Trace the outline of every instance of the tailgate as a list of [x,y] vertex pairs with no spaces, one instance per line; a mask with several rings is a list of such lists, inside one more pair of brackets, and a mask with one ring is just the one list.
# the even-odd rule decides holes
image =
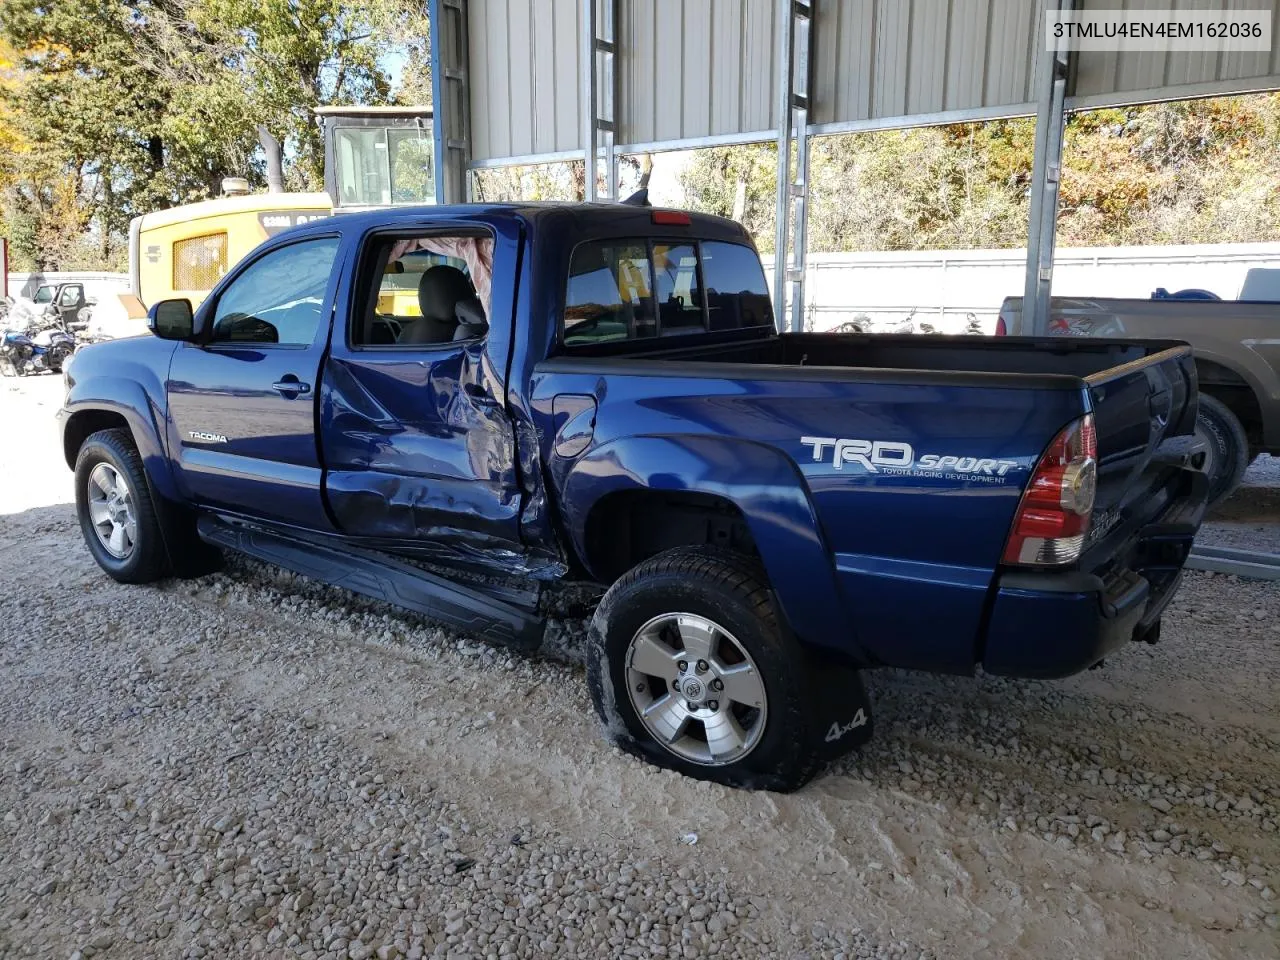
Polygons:
[[1149,356],[1085,377],[1092,404],[1098,445],[1098,487],[1087,544],[1097,543],[1119,527],[1146,521],[1167,504],[1163,493],[1184,469],[1177,455],[1179,438],[1194,435],[1198,390],[1191,347],[1181,345],[1166,348]]

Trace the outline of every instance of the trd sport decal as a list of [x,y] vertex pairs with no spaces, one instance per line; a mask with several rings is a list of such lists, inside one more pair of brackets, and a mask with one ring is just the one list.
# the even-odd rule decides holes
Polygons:
[[1006,475],[1021,468],[1019,461],[1006,459],[963,457],[927,453],[917,458],[912,445],[902,442],[805,436],[800,439],[800,443],[811,448],[813,462],[830,461],[835,470],[842,470],[848,465],[868,473],[881,475],[933,477],[993,484],[1003,484],[1009,481]]

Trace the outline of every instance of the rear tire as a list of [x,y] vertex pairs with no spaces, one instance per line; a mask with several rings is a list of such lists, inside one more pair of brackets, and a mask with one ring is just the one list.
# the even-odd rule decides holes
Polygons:
[[[812,707],[814,687],[809,659],[780,624],[762,569],[749,557],[710,547],[679,547],[637,565],[609,589],[593,617],[587,644],[587,669],[592,698],[610,739],[628,753],[691,777],[739,787],[791,792],[806,783],[823,764],[821,719]],[[671,735],[665,738],[654,732],[666,723]]]
[[105,572],[119,582],[137,584],[154,582],[168,575],[170,568],[160,525],[140,457],[129,432],[123,428],[97,431],[85,440],[78,453],[75,470],[76,508],[83,536],[91,554]]
[[1240,484],[1250,461],[1248,438],[1242,424],[1227,406],[1215,398],[1202,393],[1199,398],[1199,406],[1196,424],[1196,436],[1206,441],[1208,448],[1206,469],[1209,479],[1209,505],[1216,505],[1231,495]]

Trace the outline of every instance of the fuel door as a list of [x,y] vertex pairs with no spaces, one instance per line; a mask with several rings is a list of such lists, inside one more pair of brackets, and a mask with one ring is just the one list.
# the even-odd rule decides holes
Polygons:
[[590,446],[596,421],[597,405],[594,397],[587,395],[563,394],[554,397],[552,412],[556,429],[554,451],[557,456],[566,459],[579,456]]

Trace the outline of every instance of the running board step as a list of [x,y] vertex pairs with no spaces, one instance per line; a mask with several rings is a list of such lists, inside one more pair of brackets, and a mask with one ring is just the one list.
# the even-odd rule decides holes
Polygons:
[[197,529],[201,539],[217,547],[233,550],[340,588],[410,610],[474,637],[532,652],[541,644],[545,624],[532,607],[520,606],[425,571],[386,555],[344,545],[340,547],[290,535],[284,532],[204,513],[198,518]]

